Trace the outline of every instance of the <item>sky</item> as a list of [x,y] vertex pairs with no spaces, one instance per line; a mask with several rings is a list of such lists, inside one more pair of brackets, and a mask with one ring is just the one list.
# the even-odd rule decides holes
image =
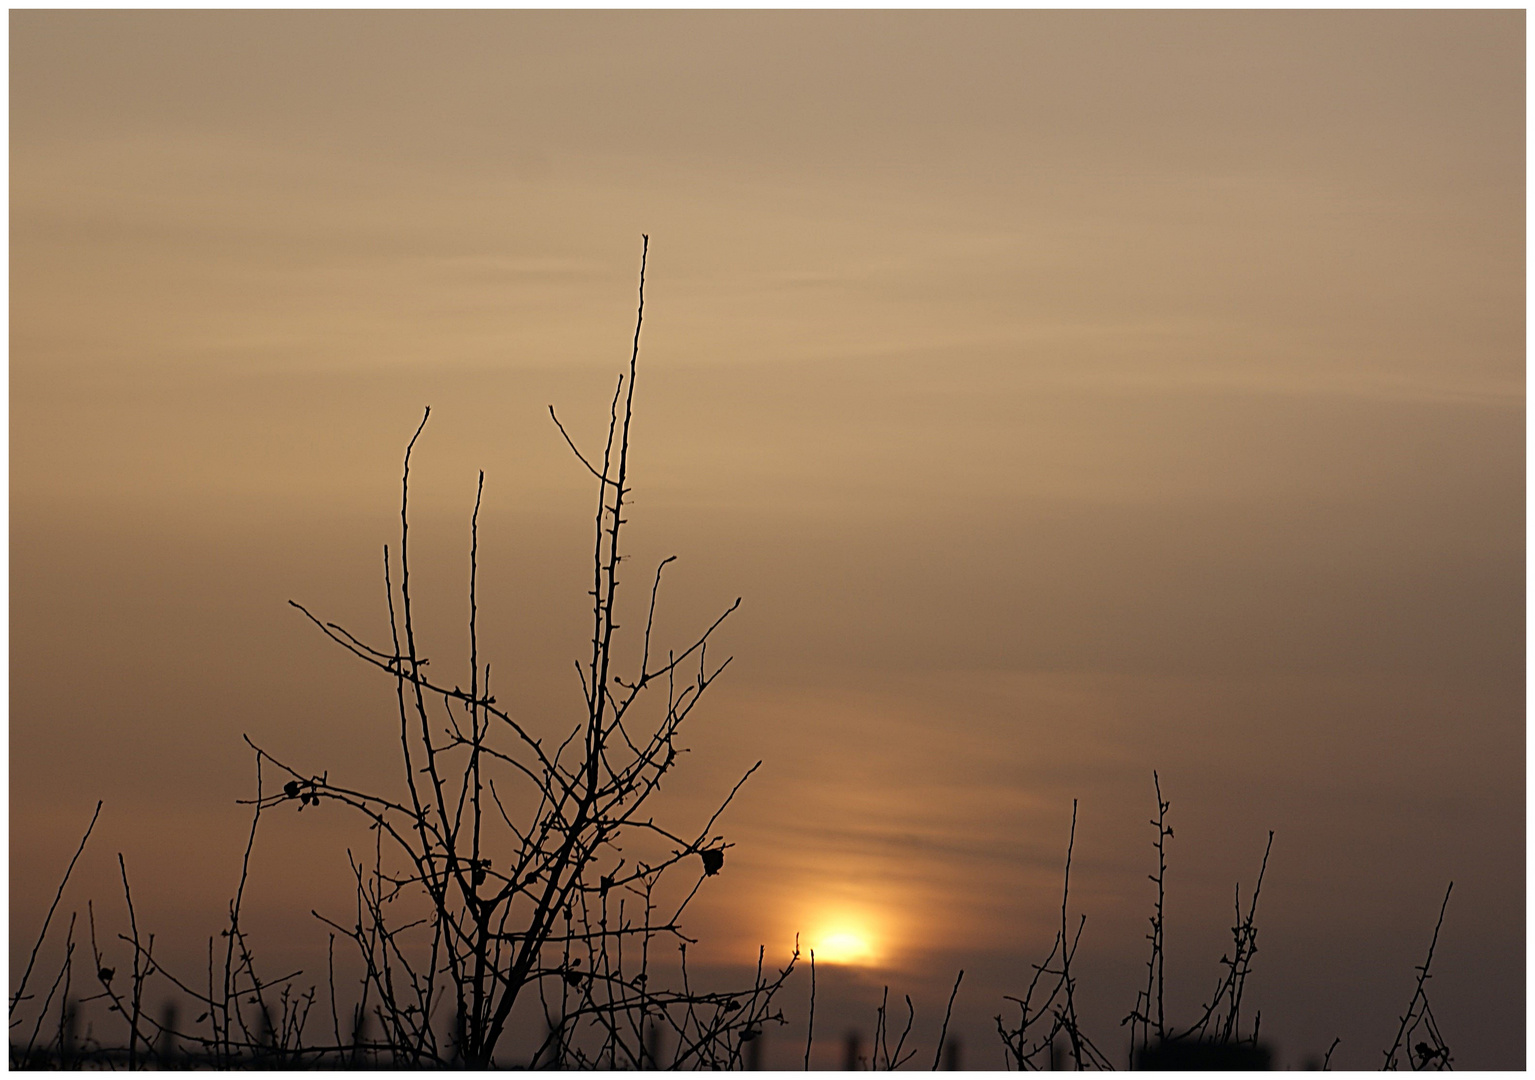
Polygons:
[[[596,440],[632,338],[641,234],[650,239],[634,435],[631,622],[649,566],[672,554],[657,630],[680,643],[741,597],[716,646],[736,659],[699,709],[667,813],[696,822],[756,760],[764,762],[722,821],[735,847],[690,914],[701,960],[727,967],[818,943],[849,1023],[871,1028],[879,986],[912,995],[930,1028],[962,967],[956,1017],[971,1067],[1002,1065],[992,1018],[1050,946],[1075,798],[1072,908],[1085,913],[1083,1014],[1116,1055],[1145,965],[1155,770],[1172,805],[1167,927],[1170,1009],[1193,1014],[1228,946],[1233,885],[1249,893],[1271,828],[1251,995],[1283,1064],[1299,1064],[1342,1037],[1333,1066],[1375,1066],[1395,1031],[1448,881],[1455,882],[1431,982],[1435,1013],[1461,1067],[1525,1064],[1524,12],[66,12],[18,11],[10,17],[10,874],[13,977],[97,798],[107,806],[66,900],[108,909],[122,851],[142,919],[198,940],[218,927],[237,876],[254,768],[241,734],[309,768],[396,784],[391,689],[306,626],[290,598],[375,640],[387,634],[379,551],[396,531],[400,456],[426,405],[433,410],[413,463],[413,541],[428,648],[442,666],[463,652],[469,518],[480,468],[480,643],[513,709],[556,727],[578,716],[592,489],[547,416],[552,403],[578,443]],[[264,823],[248,904],[277,954],[325,947],[310,908],[347,906],[346,821],[309,813]]]

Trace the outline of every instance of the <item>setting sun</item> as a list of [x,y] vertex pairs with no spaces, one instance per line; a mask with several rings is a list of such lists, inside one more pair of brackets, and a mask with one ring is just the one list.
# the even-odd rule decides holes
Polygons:
[[809,945],[818,962],[854,966],[872,965],[881,958],[880,936],[866,923],[840,919],[828,923],[818,932],[810,936]]

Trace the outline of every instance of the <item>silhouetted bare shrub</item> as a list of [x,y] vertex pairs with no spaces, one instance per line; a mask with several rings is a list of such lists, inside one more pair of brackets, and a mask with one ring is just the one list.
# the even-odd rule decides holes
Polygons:
[[[74,922],[64,966],[37,1020],[39,1031],[62,981],[57,1037],[39,1052],[37,1032],[19,1052],[13,1039],[12,1064],[62,1063],[87,1052],[97,1064],[194,1063],[216,1067],[289,1066],[491,1067],[517,1009],[521,1024],[536,1017],[544,1037],[524,1064],[538,1067],[739,1068],[743,1053],[768,1024],[784,1022],[772,999],[796,966],[797,950],[780,970],[767,967],[761,950],[752,984],[727,991],[700,990],[689,978],[682,915],[706,878],[721,873],[729,845],[713,829],[753,765],[700,827],[684,831],[657,822],[651,801],[680,760],[682,725],[729,662],[711,663],[707,645],[739,599],[684,648],[663,650],[652,638],[665,558],[652,578],[637,671],[624,672],[616,656],[622,532],[628,506],[630,437],[644,304],[645,239],[631,362],[618,380],[601,455],[583,455],[550,409],[556,427],[597,484],[590,653],[581,664],[584,704],[577,722],[538,728],[499,705],[478,645],[478,520],[484,472],[470,521],[467,679],[436,681],[423,652],[411,582],[409,496],[411,456],[431,414],[429,408],[406,448],[401,485],[399,546],[383,556],[391,640],[373,645],[294,603],[330,640],[394,680],[403,785],[396,793],[358,790],[343,780],[347,762],[310,771],[255,745],[257,787],[245,856],[218,962],[210,941],[206,991],[163,970],[153,958],[154,939],[139,937],[125,863],[120,867],[131,926],[129,963],[110,967],[90,927],[100,1000],[126,1021],[125,1047],[75,1047],[67,1031]],[[308,1036],[318,989],[298,990],[298,971],[275,979],[260,976],[240,916],[252,848],[263,813],[335,803],[361,814],[374,836],[371,859],[349,858],[356,891],[355,917],[330,918],[329,1037]],[[167,980],[200,1011],[189,1026],[145,1013],[144,986],[154,976]],[[333,948],[337,940],[351,943],[364,974],[346,1026],[338,1009]],[[31,964],[11,1000],[13,1023],[29,977]],[[675,965],[657,953],[663,946],[681,952]]]

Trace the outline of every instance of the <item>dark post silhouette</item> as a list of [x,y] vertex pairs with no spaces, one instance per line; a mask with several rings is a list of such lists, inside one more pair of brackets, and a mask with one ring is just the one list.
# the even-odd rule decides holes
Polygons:
[[957,1035],[949,1038],[944,1045],[943,1062],[943,1069],[947,1071],[959,1071],[963,1069],[963,1063],[962,1042]]
[[843,1069],[849,1071],[861,1069],[863,1058],[861,1039],[859,1032],[855,1029],[848,1031],[845,1040],[844,1062]]

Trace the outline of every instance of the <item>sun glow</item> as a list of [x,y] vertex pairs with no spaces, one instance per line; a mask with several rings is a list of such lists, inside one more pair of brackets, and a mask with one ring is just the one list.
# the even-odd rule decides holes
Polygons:
[[810,936],[809,944],[817,962],[853,966],[867,966],[878,961],[880,953],[877,937],[867,925],[850,921],[839,920],[827,923],[823,929]]

